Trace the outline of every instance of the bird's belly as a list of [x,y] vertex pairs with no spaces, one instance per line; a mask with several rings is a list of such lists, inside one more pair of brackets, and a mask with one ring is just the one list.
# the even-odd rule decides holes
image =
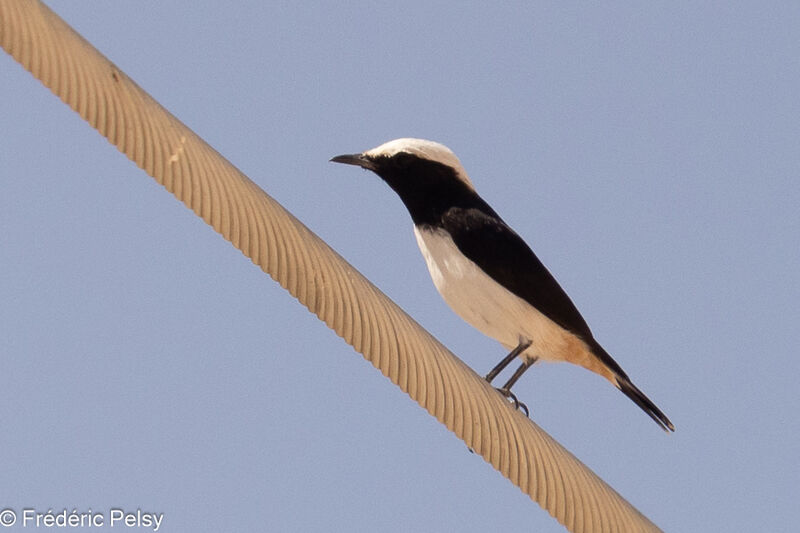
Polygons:
[[441,230],[419,229],[415,227],[415,235],[436,288],[447,303],[462,319],[486,335],[498,341],[508,349],[514,348],[523,340],[531,340],[531,345],[524,355],[554,361],[569,360],[577,338],[559,326],[529,304],[506,289],[481,270],[477,265],[462,254],[447,233]]

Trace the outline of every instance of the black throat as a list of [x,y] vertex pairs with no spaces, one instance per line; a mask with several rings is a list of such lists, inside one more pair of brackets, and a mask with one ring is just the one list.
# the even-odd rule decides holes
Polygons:
[[400,153],[390,157],[375,158],[376,172],[399,196],[407,208],[416,226],[442,227],[442,217],[450,208],[476,209],[494,217],[498,216],[477,193],[459,178],[455,170],[450,166],[404,153]]

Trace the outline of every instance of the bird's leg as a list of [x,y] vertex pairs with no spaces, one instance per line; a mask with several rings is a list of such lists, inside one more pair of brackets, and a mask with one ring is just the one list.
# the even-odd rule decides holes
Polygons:
[[537,357],[533,357],[525,360],[509,379],[503,386],[502,389],[510,392],[511,387],[517,382],[520,378],[538,359]]
[[510,389],[529,368],[539,359],[535,357],[530,359],[526,359],[503,386],[502,388],[498,389],[503,395],[511,399],[514,403],[517,409],[524,409],[526,416],[529,416],[529,410],[525,404],[519,401]]
[[[517,357],[531,345],[532,341],[521,339],[519,344],[484,377],[489,383],[513,361]],[[515,373],[509,381],[501,388],[496,389],[504,396],[512,401],[516,409],[523,408],[527,416],[528,412],[527,406],[519,401],[516,397],[510,390],[511,385],[515,383],[524,372],[533,362],[525,362]]]
[[496,376],[503,370],[518,356],[531,345],[531,340],[521,340],[517,347],[515,348],[502,360],[486,375],[485,380],[491,383]]

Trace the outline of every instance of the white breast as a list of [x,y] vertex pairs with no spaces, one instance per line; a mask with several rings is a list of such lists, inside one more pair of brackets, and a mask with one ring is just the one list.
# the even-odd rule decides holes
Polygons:
[[576,338],[526,302],[509,291],[495,281],[459,251],[449,234],[443,230],[420,229],[415,226],[414,231],[418,244],[426,262],[435,286],[448,305],[465,321],[486,335],[498,341],[509,350],[517,346],[522,339],[533,342],[524,355],[555,361],[570,360],[570,351],[574,352]]

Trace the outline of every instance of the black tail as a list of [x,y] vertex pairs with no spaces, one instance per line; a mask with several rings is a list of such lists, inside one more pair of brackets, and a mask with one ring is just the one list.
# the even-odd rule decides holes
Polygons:
[[674,431],[674,426],[662,411],[634,385],[623,370],[596,340],[591,339],[589,343],[593,353],[597,357],[603,362],[613,375],[615,379],[617,387],[629,398],[634,402],[646,413],[666,432]]
[[674,426],[664,413],[648,398],[625,376],[617,376],[618,388],[652,418],[663,430],[667,432],[675,430]]

